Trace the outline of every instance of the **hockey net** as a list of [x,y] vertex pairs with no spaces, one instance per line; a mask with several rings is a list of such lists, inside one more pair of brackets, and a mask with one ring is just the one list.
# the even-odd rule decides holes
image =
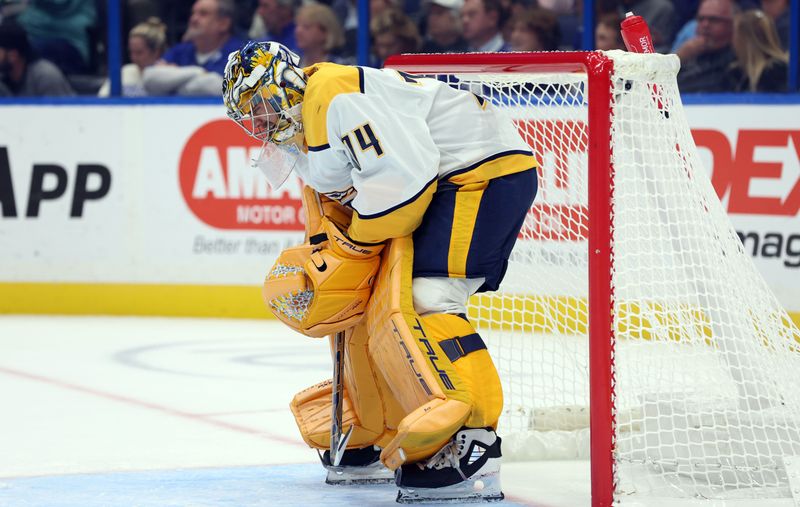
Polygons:
[[506,459],[589,458],[591,413],[592,494],[596,505],[640,494],[662,497],[725,498],[791,497],[789,470],[793,458],[800,462],[800,334],[747,256],[701,164],[682,107],[675,78],[679,65],[675,57],[612,52],[485,55],[403,55],[386,66],[442,79],[454,86],[480,94],[511,118],[540,161],[538,194],[513,252],[500,292],[473,297],[470,315],[490,349],[503,379],[506,401],[500,428]]

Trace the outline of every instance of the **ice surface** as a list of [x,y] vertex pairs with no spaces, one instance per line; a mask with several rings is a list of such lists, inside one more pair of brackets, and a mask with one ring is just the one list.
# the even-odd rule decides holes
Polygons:
[[[191,507],[296,505],[301,506],[393,506],[396,492],[392,484],[357,487],[327,486],[316,454],[302,442],[287,405],[294,393],[331,375],[327,341],[299,336],[275,321],[138,318],[1,316],[0,325],[0,507]],[[585,461],[545,461],[534,463],[504,463],[501,476],[507,504],[546,507],[589,506],[589,464]],[[701,502],[650,502],[646,505],[709,505]],[[786,502],[748,502],[746,506],[791,505]]]
[[[4,316],[0,318],[0,507],[191,506],[351,505],[372,506],[395,505],[396,489],[391,485],[352,487],[327,486],[315,452],[302,443],[287,404],[295,392],[331,375],[327,341],[301,337],[274,321],[145,318]],[[513,463],[503,475],[508,505],[586,505],[567,492],[567,502],[538,503],[537,481],[545,487],[548,481],[530,477],[524,464]]]
[[[12,505],[22,507],[89,507],[134,505],[138,507],[224,507],[319,506],[395,506],[396,489],[393,485],[329,486],[324,483],[324,473],[318,464],[295,464],[252,467],[237,467],[181,470],[163,470],[93,474],[65,475],[0,480],[0,505]],[[503,505],[525,505],[508,500]]]

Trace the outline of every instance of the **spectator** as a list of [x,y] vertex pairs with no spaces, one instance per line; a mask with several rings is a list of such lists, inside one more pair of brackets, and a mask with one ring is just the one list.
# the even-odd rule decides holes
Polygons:
[[[678,19],[683,19],[682,26],[678,31],[672,44],[671,53],[677,53],[681,46],[696,35],[697,23],[696,17],[686,20],[681,17],[693,3],[696,14],[697,4],[695,0],[688,1],[688,3],[678,2],[675,7],[682,12]],[[740,10],[746,10],[758,8],[753,0],[735,0]]]
[[[128,39],[128,52],[132,63],[124,65],[121,70],[122,96],[141,96],[146,95],[143,76],[144,70],[153,65],[162,58],[166,48],[166,25],[158,18],[152,17],[146,21],[138,24],[131,29]],[[110,82],[106,80],[97,95],[105,97],[110,95]]]
[[0,27],[0,96],[70,96],[74,93],[62,72],[52,62],[37,57],[24,29],[16,23],[6,21]]
[[728,69],[736,58],[732,48],[733,18],[738,11],[738,5],[732,0],[702,0],[696,18],[698,23],[695,37],[686,42],[677,52],[682,64],[678,77],[679,88],[683,92],[722,92],[731,90]]
[[355,62],[346,62],[335,54],[345,43],[343,29],[337,17],[331,8],[323,4],[309,4],[299,9],[296,18],[295,38],[299,49],[302,53],[301,66],[309,66],[320,62],[351,63]]
[[539,8],[528,9],[519,17],[511,21],[512,29],[510,40],[511,48],[515,51],[552,51],[557,49],[560,38],[558,20],[555,14],[550,11]]
[[780,41],[781,45],[784,50],[789,50],[790,23],[791,25],[789,0],[761,0],[761,10],[769,16],[774,21]]
[[427,8],[426,25],[426,35],[421,48],[422,53],[442,53],[463,52],[467,50],[467,44],[463,37],[460,14],[460,10],[463,5],[463,0],[431,0]]
[[188,27],[182,42],[168,49],[161,62],[146,69],[144,73],[144,84],[148,95],[217,95],[222,85],[222,77],[229,53],[238,49],[244,42],[232,35],[235,11],[233,0],[196,0],[193,5]]
[[94,0],[29,0],[26,8],[15,19],[25,30],[32,46],[39,55],[44,55],[61,69],[64,74],[79,73],[89,70],[90,54],[88,28],[93,26],[96,20],[96,12]]
[[253,25],[249,33],[251,39],[268,40],[281,43],[295,52],[299,52],[295,36],[295,14],[297,7],[297,0],[258,0],[258,5]]
[[675,7],[671,1],[667,0],[622,0],[618,13],[622,16],[629,12],[639,15],[646,21],[650,29],[654,46],[657,52],[667,52],[671,47],[672,42],[675,36],[676,24],[676,14]]
[[737,61],[732,65],[730,75],[734,91],[765,92],[785,92],[787,88],[788,66],[788,55],[781,47],[774,21],[761,10],[750,10],[736,16],[734,24],[733,46]]
[[504,24],[506,19],[506,13],[500,0],[465,0],[461,12],[461,18],[463,26],[463,35],[467,42],[469,51],[488,52],[508,51],[510,48],[503,39],[501,33],[501,28]]
[[595,49],[604,51],[617,49],[626,50],[621,34],[620,26],[622,18],[615,13],[610,13],[603,16],[598,20],[595,31]]
[[371,20],[370,29],[374,42],[373,47],[380,67],[389,56],[404,53],[412,53],[418,51],[421,43],[421,39],[416,24],[399,9],[387,9]]
[[227,62],[228,54],[241,46],[243,42],[232,35],[235,10],[233,0],[196,0],[193,5],[188,27],[182,42],[168,49],[163,58],[165,62],[178,66],[193,65],[198,65],[211,72],[215,72],[221,75]]

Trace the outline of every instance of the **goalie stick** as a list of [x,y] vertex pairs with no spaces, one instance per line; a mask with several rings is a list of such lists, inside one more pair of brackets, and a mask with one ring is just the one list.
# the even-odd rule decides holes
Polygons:
[[335,334],[333,340],[333,366],[332,399],[332,410],[330,448],[330,458],[331,464],[338,468],[348,441],[352,433],[354,427],[352,423],[346,433],[342,436],[343,398],[343,376],[345,345],[345,331],[340,331]]

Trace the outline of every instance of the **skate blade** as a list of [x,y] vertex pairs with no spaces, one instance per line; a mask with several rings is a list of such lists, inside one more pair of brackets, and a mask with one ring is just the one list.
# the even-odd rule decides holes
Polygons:
[[396,501],[403,504],[424,503],[473,503],[496,502],[505,499],[501,489],[498,475],[487,475],[480,477],[475,477],[458,484],[441,488],[414,488],[400,487]]
[[394,472],[382,466],[376,466],[373,465],[365,467],[329,467],[327,470],[326,484],[333,485],[353,485],[376,484],[386,484],[394,482]]

